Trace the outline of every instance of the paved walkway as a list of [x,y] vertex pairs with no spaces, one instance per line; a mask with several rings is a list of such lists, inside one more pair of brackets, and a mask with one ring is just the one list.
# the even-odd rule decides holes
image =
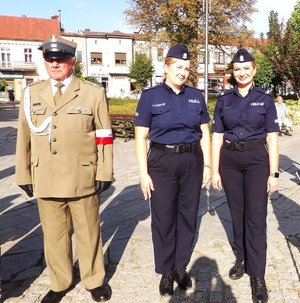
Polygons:
[[[140,190],[133,141],[126,142],[114,140],[114,159],[115,181],[111,189],[103,194],[101,204],[101,217],[105,256],[107,267],[107,278],[113,290],[111,303],[179,302],[252,303],[248,275],[234,282],[228,278],[228,271],[235,260],[230,243],[232,239],[231,220],[224,194],[211,190],[203,191],[199,212],[199,233],[197,237],[191,261],[188,268],[193,280],[193,287],[185,294],[176,290],[173,298],[160,298],[158,291],[160,276],[154,273],[153,256],[151,237],[149,205],[143,198]],[[35,199],[27,197],[15,184],[15,145],[18,108],[5,107],[1,109],[0,114],[0,210],[1,218],[0,225],[2,285],[2,302],[33,303],[39,302],[49,289],[49,276],[43,260],[43,239]],[[273,195],[268,206],[268,259],[266,279],[269,290],[270,303],[300,303],[300,185],[294,174],[300,167],[299,141],[300,137],[300,124],[294,127],[293,137],[279,137],[280,153],[281,186],[279,192]],[[94,302],[80,282],[77,261],[75,267],[75,288],[63,298],[62,303],[83,303]],[[207,211],[214,208],[216,214],[212,215]],[[76,249],[74,249],[74,260],[76,260]]]

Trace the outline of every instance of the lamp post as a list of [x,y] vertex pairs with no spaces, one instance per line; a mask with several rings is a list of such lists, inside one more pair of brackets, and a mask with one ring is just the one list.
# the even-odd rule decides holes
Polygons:
[[208,17],[209,13],[211,10],[211,0],[202,0],[203,6],[203,11],[205,11],[205,55],[204,74],[204,95],[206,103],[207,105],[208,101],[208,54]]

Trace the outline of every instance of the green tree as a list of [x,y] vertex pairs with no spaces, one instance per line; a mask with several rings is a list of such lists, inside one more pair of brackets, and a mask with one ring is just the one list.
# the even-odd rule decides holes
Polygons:
[[282,81],[285,85],[290,84],[293,88],[299,99],[300,95],[300,2],[297,2],[293,12],[285,27],[283,23],[278,21],[278,13],[271,11],[269,18],[269,31],[267,35],[268,39],[267,45],[261,44],[261,50],[272,64],[277,75],[277,79]]
[[74,68],[74,75],[79,78],[82,78],[82,73],[83,75],[82,71],[82,67],[81,62],[80,64],[77,60]]
[[[141,39],[151,41],[151,43],[159,45],[166,42],[169,46],[179,43],[183,43],[188,45],[191,56],[191,66],[190,81],[193,86],[197,85],[198,52],[204,47],[205,41],[205,11],[202,0],[129,0],[131,7],[125,11],[126,19],[129,24],[139,29],[139,35]],[[212,1],[212,6],[209,15],[209,43],[219,46],[227,45],[229,41],[239,46],[246,42],[248,37],[252,36],[253,32],[247,30],[245,23],[250,20],[250,15],[257,10],[253,7],[257,0],[219,0],[217,1]]]
[[92,76],[83,77],[82,66],[82,64],[77,61],[74,68],[74,75],[79,78],[82,79],[83,79],[96,84],[101,86],[102,85],[98,80],[96,77]]
[[0,79],[0,91],[3,91],[1,92],[5,91],[6,86],[8,85],[6,81],[2,79]]
[[276,74],[274,70],[273,65],[264,54],[259,52],[259,53],[254,54],[254,57],[256,62],[258,66],[256,74],[254,79],[255,81],[255,85],[269,89],[271,89],[274,87],[274,83],[276,78]]
[[130,69],[129,76],[134,81],[132,82],[134,87],[139,90],[140,89],[147,86],[148,83],[151,79],[153,75],[155,70],[152,61],[152,59],[145,54],[140,53],[136,53],[134,60],[130,66],[129,69]]

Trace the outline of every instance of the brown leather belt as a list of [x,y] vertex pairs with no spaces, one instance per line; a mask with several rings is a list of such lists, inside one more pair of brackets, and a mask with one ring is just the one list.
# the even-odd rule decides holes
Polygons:
[[162,144],[154,142],[151,142],[151,148],[153,148],[169,152],[174,153],[189,153],[199,148],[199,142],[197,142],[189,144]]
[[243,151],[248,150],[255,149],[267,143],[265,139],[258,139],[256,140],[238,141],[234,141],[224,140],[224,147],[231,150]]

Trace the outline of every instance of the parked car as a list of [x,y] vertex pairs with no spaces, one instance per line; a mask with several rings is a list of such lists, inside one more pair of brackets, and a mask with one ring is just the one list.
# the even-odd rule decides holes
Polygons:
[[[208,88],[208,92],[206,93],[208,93],[208,97],[218,97],[221,93],[221,91],[218,91],[212,88]],[[204,89],[200,89],[203,95],[205,95],[205,91]]]

